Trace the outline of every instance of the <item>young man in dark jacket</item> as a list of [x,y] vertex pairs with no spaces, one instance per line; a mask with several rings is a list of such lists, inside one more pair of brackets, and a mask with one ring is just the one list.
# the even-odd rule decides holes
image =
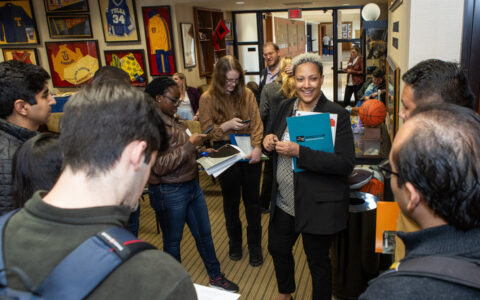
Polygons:
[[51,77],[42,67],[17,61],[9,61],[0,63],[0,216],[9,211],[13,210],[15,206],[13,202],[11,187],[11,177],[12,159],[15,152],[19,146],[28,139],[36,134],[39,126],[46,123],[50,114],[51,106],[56,102],[48,90],[47,80]]
[[[404,273],[400,276],[402,267],[412,263],[412,259],[428,256],[452,257],[459,258],[463,263],[470,261],[477,263],[475,268],[478,274],[480,255],[480,187],[478,181],[480,154],[480,117],[470,109],[447,103],[434,103],[419,107],[411,114],[409,120],[401,127],[394,140],[390,154],[391,170],[385,169],[386,176],[390,175],[392,190],[402,212],[420,226],[420,230],[415,232],[398,232],[406,247],[406,254],[396,267],[399,271],[387,271],[372,282],[360,299],[480,299],[480,290],[476,289],[420,274]],[[447,263],[442,263],[429,264],[427,273],[434,269],[443,268],[443,273],[436,275],[442,277],[460,265],[458,261]],[[461,269],[459,274],[469,274],[466,269]],[[418,268],[420,264],[418,260],[412,265]]]
[[[88,86],[70,98],[65,107],[61,125],[60,146],[63,157],[63,170],[58,180],[50,192],[38,191],[19,212],[11,217],[4,230],[4,255],[6,268],[14,266],[24,271],[30,278],[32,286],[38,286],[59,262],[86,240],[100,232],[115,227],[126,227],[129,215],[142,193],[158,151],[165,151],[168,146],[164,125],[159,112],[151,98],[142,92],[118,82],[113,81]],[[172,257],[158,250],[145,250],[135,255],[118,267],[89,294],[86,299],[196,299],[196,294],[190,276]],[[17,275],[7,273],[9,288],[24,290],[25,286]],[[75,299],[80,295],[72,294],[70,298]]]

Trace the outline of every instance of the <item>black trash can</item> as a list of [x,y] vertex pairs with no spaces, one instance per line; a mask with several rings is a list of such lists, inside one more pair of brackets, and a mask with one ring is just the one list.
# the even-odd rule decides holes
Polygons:
[[333,240],[331,250],[333,295],[338,299],[356,299],[367,287],[369,281],[378,275],[380,254],[375,253],[376,206],[377,198],[373,195],[356,191],[350,192],[350,200],[348,224],[346,229],[336,234]]

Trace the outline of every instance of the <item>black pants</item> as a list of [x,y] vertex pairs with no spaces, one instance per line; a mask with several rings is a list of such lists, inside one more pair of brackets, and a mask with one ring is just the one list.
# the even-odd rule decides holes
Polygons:
[[264,161],[263,174],[262,186],[260,198],[260,205],[262,209],[268,209],[270,204],[272,191],[273,177],[273,168],[272,157],[268,160]]
[[[289,215],[275,205],[275,215],[269,226],[268,249],[273,259],[279,292],[285,294],[293,293],[295,291],[294,258],[292,252],[293,247],[299,235],[295,230],[295,218]],[[332,239],[332,235],[321,235],[302,233],[303,245],[312,278],[312,299],[320,299],[331,300],[331,264],[329,256],[329,250]]]
[[350,105],[350,101],[353,93],[355,100],[354,106],[360,99],[357,95],[357,91],[361,88],[362,85],[347,85],[345,89],[344,100],[344,107],[346,107]]
[[247,222],[247,241],[249,248],[261,245],[261,215],[259,201],[259,185],[261,169],[261,163],[251,164],[247,162],[237,162],[218,177],[221,187],[223,198],[224,213],[226,222],[226,227],[228,235],[230,239],[230,246],[238,248],[242,246],[242,224],[239,215],[239,210],[240,198],[241,195],[244,203]]

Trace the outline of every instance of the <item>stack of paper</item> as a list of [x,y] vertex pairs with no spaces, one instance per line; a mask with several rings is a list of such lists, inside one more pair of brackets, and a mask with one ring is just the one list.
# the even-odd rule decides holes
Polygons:
[[202,157],[197,160],[198,163],[200,163],[207,173],[208,175],[218,176],[234,164],[245,156],[245,153],[238,147],[234,145],[226,144],[218,149],[217,152],[211,154],[207,157]]
[[241,294],[228,292],[213,288],[200,285],[196,284],[194,284],[194,285],[197,295],[198,300],[235,300],[239,298]]
[[[253,148],[251,144],[250,134],[230,134],[229,136],[232,144],[238,146],[245,154],[247,157],[252,152]],[[262,153],[261,160],[268,160],[268,157]],[[248,161],[248,159],[242,159],[242,161]]]

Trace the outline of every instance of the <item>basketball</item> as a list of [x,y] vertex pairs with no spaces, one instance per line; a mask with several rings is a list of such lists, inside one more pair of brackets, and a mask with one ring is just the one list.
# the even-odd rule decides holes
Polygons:
[[371,127],[375,127],[381,124],[384,120],[386,116],[386,108],[384,104],[380,101],[375,99],[371,99],[364,102],[361,106],[359,110],[359,115],[362,122],[365,126]]

